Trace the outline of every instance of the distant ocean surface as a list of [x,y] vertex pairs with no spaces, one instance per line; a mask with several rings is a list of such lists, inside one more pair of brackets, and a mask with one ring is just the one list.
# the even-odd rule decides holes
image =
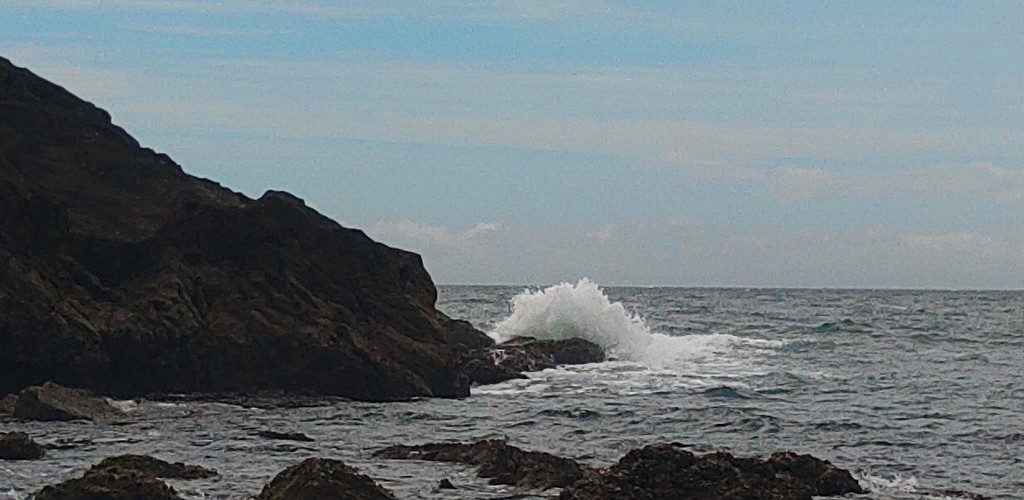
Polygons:
[[[222,476],[202,481],[169,481],[186,498],[243,498],[257,493],[278,471],[309,456],[339,457],[377,480],[400,498],[509,498],[547,498],[551,495],[486,484],[469,466],[374,459],[370,453],[387,445],[503,437],[521,448],[551,452],[600,466],[611,464],[630,449],[654,442],[682,442],[698,452],[725,449],[739,455],[766,455],[782,449],[812,454],[852,471],[874,499],[967,498],[966,492],[1001,499],[1024,499],[1024,292],[771,289],[601,288],[588,281],[537,290],[498,286],[441,286],[439,308],[454,317],[466,319],[498,338],[583,336],[605,347],[613,361],[534,373],[530,379],[474,388],[470,399],[377,404],[328,399],[251,400],[231,402],[119,401],[135,418],[132,424],[108,426],[76,423],[37,423],[0,420],[1,431],[24,430],[51,447],[43,461],[0,462],[0,498],[25,498],[42,487],[77,475],[104,457],[124,453],[139,453],[216,468]],[[317,442],[268,441],[253,434],[262,429],[306,433]],[[435,490],[435,483],[447,477],[461,490]]]

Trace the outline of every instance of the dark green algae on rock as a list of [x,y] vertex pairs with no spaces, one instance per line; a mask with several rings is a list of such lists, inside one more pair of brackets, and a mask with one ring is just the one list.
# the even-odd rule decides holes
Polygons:
[[339,460],[320,458],[310,458],[287,468],[272,479],[255,499],[258,500],[314,500],[325,499],[348,500],[396,500],[392,494],[380,486],[371,478],[348,466]]
[[493,344],[492,340],[465,322],[450,319],[435,308],[437,292],[418,255],[374,242],[361,231],[342,227],[287,193],[270,191],[255,201],[207,180],[188,175],[167,156],[142,147],[104,111],[0,57],[0,311],[0,395],[48,380],[118,396],[175,393],[279,390],[378,401],[402,400],[418,397],[464,397],[470,392],[463,353]]
[[187,480],[205,478],[217,475],[216,471],[193,465],[178,463],[171,463],[144,455],[122,455],[105,459],[85,472],[81,477],[68,480],[58,484],[45,487],[35,495],[34,500],[176,500],[181,498],[173,488],[160,479],[180,479]]

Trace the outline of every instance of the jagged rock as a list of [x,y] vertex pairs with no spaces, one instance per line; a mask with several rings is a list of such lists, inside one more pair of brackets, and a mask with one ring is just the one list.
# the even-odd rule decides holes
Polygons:
[[315,440],[304,434],[296,432],[281,432],[266,430],[258,430],[255,434],[260,437],[275,440],[285,440],[303,442],[312,442]]
[[482,477],[491,479],[490,484],[507,484],[525,488],[546,489],[566,486],[582,479],[588,470],[572,460],[541,452],[526,451],[508,444],[501,440],[485,440],[474,443],[434,443],[416,446],[397,445],[391,446],[374,453],[375,457],[391,459],[408,459],[464,463],[479,466],[478,475]]
[[101,422],[111,422],[122,417],[123,413],[112,405],[104,398],[96,396],[87,390],[67,388],[52,382],[47,382],[42,385],[25,388],[13,399],[13,408],[11,412],[13,416],[27,420],[50,421],[89,420]]
[[217,471],[199,466],[186,464],[178,462],[172,463],[144,455],[127,454],[104,459],[97,467],[100,468],[130,470],[138,471],[149,476],[157,478],[190,480],[207,478],[219,475]]
[[470,394],[463,353],[493,342],[467,323],[449,319],[435,308],[437,292],[418,255],[376,243],[360,231],[342,227],[288,193],[269,191],[257,201],[186,173],[168,157],[145,148],[112,121],[109,114],[0,57],[0,312],[0,395],[48,380],[118,396],[203,392],[245,392],[277,390],[379,401],[429,396],[462,397]]
[[679,444],[657,444],[631,451],[615,465],[563,490],[558,499],[563,500],[592,500],[613,498],[627,500],[651,500],[669,498],[684,500],[702,500],[711,498],[723,500],[810,500],[816,496],[842,495],[848,493],[864,493],[850,473],[811,456],[791,453],[776,453],[766,460],[751,458],[738,458],[722,452],[699,456],[685,450]]
[[449,479],[445,478],[439,481],[435,489],[442,490],[453,490],[457,489]]
[[32,460],[41,458],[45,455],[45,450],[43,446],[35,442],[27,433],[21,432],[9,432],[5,433],[0,433],[0,459],[5,460]]
[[82,477],[73,479],[43,488],[34,498],[38,500],[176,500],[181,498],[172,487],[161,481],[160,478],[175,479],[196,479],[210,477],[218,473],[198,466],[179,463],[169,463],[152,457],[137,455],[123,455],[105,459],[85,472]]
[[256,498],[258,500],[318,500],[322,499],[349,500],[394,500],[394,496],[367,476],[346,465],[342,461],[319,458],[309,458],[286,469],[273,478]]
[[600,362],[605,359],[605,353],[601,347],[591,342],[576,338],[557,340],[539,340],[528,337],[520,337],[498,345],[475,350],[471,356],[473,360],[467,366],[467,373],[471,382],[483,385],[496,383],[515,378],[525,378],[522,372],[538,371],[562,365],[582,364]]

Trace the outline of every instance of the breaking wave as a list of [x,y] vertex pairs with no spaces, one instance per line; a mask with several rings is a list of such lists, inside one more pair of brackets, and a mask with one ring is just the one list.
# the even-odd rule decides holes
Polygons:
[[540,290],[526,290],[511,299],[511,314],[497,324],[490,334],[499,343],[518,337],[532,337],[540,339],[553,339],[582,338],[601,346],[611,359],[637,362],[659,368],[683,362],[699,362],[723,356],[742,357],[741,351],[776,349],[782,346],[782,342],[747,338],[721,333],[671,336],[653,332],[643,317],[626,309],[621,303],[611,301],[599,286],[586,277],[574,284],[565,282]]

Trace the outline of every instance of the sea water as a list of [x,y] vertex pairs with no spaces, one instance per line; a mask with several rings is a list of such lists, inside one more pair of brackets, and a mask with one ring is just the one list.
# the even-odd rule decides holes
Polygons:
[[[323,398],[275,400],[122,402],[134,423],[112,426],[81,423],[38,423],[0,420],[0,431],[24,430],[53,448],[42,461],[0,462],[0,498],[25,498],[43,486],[76,476],[103,457],[124,453],[139,453],[216,468],[222,475],[209,480],[170,482],[187,498],[242,498],[256,493],[278,471],[309,456],[337,457],[371,475],[401,498],[543,498],[551,494],[490,485],[464,465],[374,459],[371,452],[390,444],[506,437],[514,445],[570,457],[594,466],[608,466],[630,449],[654,442],[681,441],[697,452],[728,450],[739,455],[765,455],[782,450],[809,453],[852,471],[868,492],[864,499],[963,498],[973,493],[1001,499],[1024,499],[1024,292],[955,291],[608,288],[583,280],[549,287],[441,287],[439,307],[453,317],[466,318],[500,341],[520,336],[547,338],[584,337],[604,347],[610,359],[604,363],[566,367],[530,374],[531,378],[475,388],[470,399],[374,404]],[[271,441],[253,435],[263,429],[306,433],[316,442]],[[434,486],[441,478],[449,478],[460,490],[437,490]]]

